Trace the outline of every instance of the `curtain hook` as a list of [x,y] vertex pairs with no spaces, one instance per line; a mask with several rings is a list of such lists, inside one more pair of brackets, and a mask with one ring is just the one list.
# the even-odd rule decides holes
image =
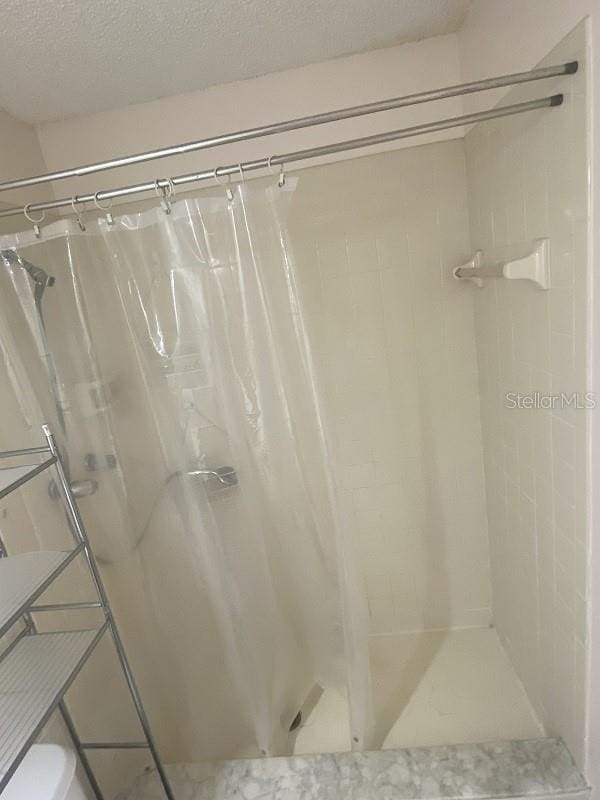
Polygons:
[[233,192],[230,186],[231,177],[228,173],[226,176],[228,182],[224,183],[219,179],[218,170],[222,167],[216,167],[213,173],[213,177],[220,186],[226,186],[226,191],[227,199],[231,202],[234,198]]
[[112,226],[114,223],[114,218],[110,210],[112,206],[112,199],[108,197],[108,205],[102,205],[98,198],[99,190],[94,195],[94,203],[97,208],[101,211],[106,212],[106,221],[109,226]]
[[[285,186],[286,178],[283,161],[280,165],[278,176],[278,184],[279,188],[283,188]],[[272,159],[276,157],[275,155],[271,155],[268,159],[267,165],[271,174],[276,174],[273,172]]]
[[176,192],[174,183],[173,178],[169,177],[164,179],[167,185],[163,187],[165,198],[165,200],[168,205],[168,211],[165,212],[171,214],[172,206],[172,202],[175,200]]
[[243,170],[243,165],[242,163],[238,163],[238,168],[240,175],[240,183],[244,183],[245,181],[245,176]]
[[167,186],[160,185],[160,179],[156,179],[154,182],[155,191],[160,200],[161,205],[165,214],[169,215],[171,212],[171,199],[173,192],[170,179],[167,179]]
[[80,202],[75,194],[71,199],[71,203],[73,211],[76,217],[78,225],[81,231],[85,231],[86,229],[83,219],[82,214],[76,207],[76,203]]
[[41,238],[41,230],[39,226],[39,223],[43,222],[45,218],[45,212],[42,208],[41,212],[41,216],[37,219],[31,216],[30,212],[30,208],[31,204],[26,204],[23,209],[23,213],[27,220],[33,224],[33,228],[36,238]]

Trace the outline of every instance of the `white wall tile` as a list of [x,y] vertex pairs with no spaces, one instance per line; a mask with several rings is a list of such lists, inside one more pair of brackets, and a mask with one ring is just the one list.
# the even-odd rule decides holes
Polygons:
[[[484,456],[488,502],[494,623],[549,733],[561,735],[581,764],[584,746],[585,654],[587,620],[586,461],[588,414],[571,408],[548,410],[510,410],[503,408],[506,392],[585,392],[588,384],[585,361],[586,337],[586,186],[585,109],[579,98],[585,77],[581,73],[556,88],[565,92],[565,105],[546,113],[505,119],[495,125],[480,125],[465,137],[472,244],[475,249],[489,250],[505,238],[508,244],[548,236],[551,267],[551,289],[546,292],[515,282],[511,287],[500,281],[474,292]],[[575,57],[581,45],[581,31],[561,45],[566,50],[549,55],[549,63]],[[510,93],[507,103],[529,98],[536,90],[522,87]],[[498,437],[504,454],[500,459]]]
[[[335,473],[347,499],[368,594],[373,633],[490,624],[490,577],[472,292],[452,278],[451,269],[470,254],[464,146],[456,141],[400,151],[351,162],[303,171],[297,191],[298,203],[292,217],[292,233],[299,246],[301,284],[312,287],[316,273],[323,290],[305,292],[309,331],[320,331],[315,347],[322,366],[322,376],[334,438]],[[350,203],[323,202],[321,187],[333,183]]]

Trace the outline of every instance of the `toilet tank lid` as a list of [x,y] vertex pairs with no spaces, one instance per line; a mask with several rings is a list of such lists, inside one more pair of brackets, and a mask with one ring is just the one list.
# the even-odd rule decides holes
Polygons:
[[32,746],[15,773],[2,793],[2,800],[64,800],[72,783],[76,765],[75,755],[70,751],[60,746],[53,744],[40,744]]

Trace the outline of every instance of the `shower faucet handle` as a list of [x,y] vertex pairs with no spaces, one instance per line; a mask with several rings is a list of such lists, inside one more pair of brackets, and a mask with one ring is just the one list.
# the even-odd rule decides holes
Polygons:
[[114,469],[118,466],[117,457],[113,454],[109,454],[98,456],[94,453],[89,452],[84,455],[84,463],[86,471],[90,472],[94,472],[105,469]]
[[[98,490],[99,486],[98,481],[91,479],[82,479],[68,482],[73,496],[77,499],[94,495]],[[48,485],[48,493],[51,499],[56,500],[61,496],[60,490],[55,480],[53,478]]]

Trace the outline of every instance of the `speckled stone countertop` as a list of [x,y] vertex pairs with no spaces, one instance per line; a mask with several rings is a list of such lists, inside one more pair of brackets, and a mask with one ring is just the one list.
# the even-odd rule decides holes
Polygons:
[[[544,739],[357,753],[342,753],[228,761],[218,764],[174,765],[167,768],[178,800],[432,800],[439,798],[458,800],[465,798],[551,797],[586,798],[589,793],[584,780],[563,743],[559,739]],[[147,773],[138,780],[132,791],[122,796],[122,800],[161,800],[162,795],[154,773]]]

